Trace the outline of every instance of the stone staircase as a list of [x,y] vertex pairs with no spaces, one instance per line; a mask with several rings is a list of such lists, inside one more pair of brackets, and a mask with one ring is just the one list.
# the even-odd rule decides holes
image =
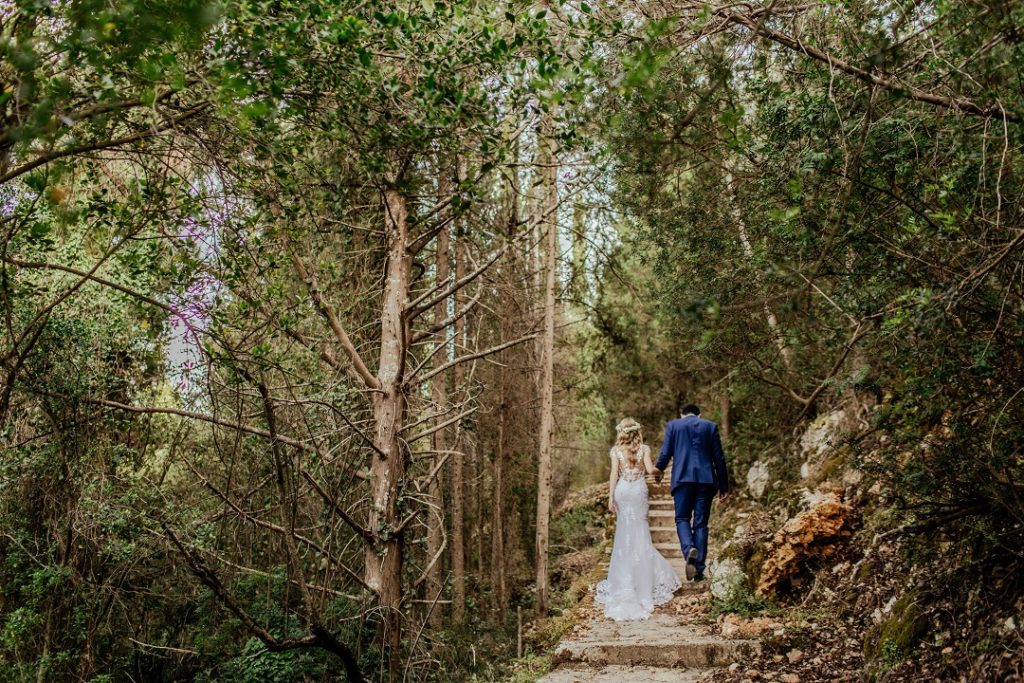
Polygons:
[[[555,670],[540,679],[539,683],[693,683],[712,668],[723,667],[756,654],[759,649],[758,641],[729,639],[710,632],[706,610],[710,599],[706,583],[685,582],[685,565],[677,539],[674,522],[674,507],[666,484],[656,485],[650,483],[650,528],[655,546],[671,562],[684,583],[672,601],[659,607],[648,621],[636,622],[615,622],[604,618],[600,606],[589,607],[589,620],[560,642],[552,659]],[[602,564],[602,570],[607,570],[607,558]]]

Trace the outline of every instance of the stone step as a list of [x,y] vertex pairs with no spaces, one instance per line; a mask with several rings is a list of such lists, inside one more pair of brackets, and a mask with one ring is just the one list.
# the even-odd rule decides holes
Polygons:
[[648,500],[650,510],[670,510],[674,511],[674,501],[670,498],[658,498]]
[[650,529],[652,541],[658,543],[677,542],[677,530],[673,527],[652,527]]
[[696,683],[706,671],[702,669],[677,669],[640,666],[603,666],[598,668],[580,667],[568,667],[560,668],[539,679],[539,683]]
[[682,556],[681,548],[677,540],[673,541],[667,542],[655,542],[654,546],[664,557],[669,558],[677,557],[681,558]]
[[[683,586],[680,590],[689,593],[701,593],[708,590],[708,582],[696,582],[686,581],[686,562],[684,562],[682,557],[671,557],[669,561],[676,574]],[[601,575],[600,579],[603,580],[608,576],[608,562],[602,562],[599,566],[601,570]]]
[[[681,591],[688,592],[705,592],[708,588],[708,582],[691,582],[686,580],[685,568],[686,564],[684,559],[680,556],[666,558],[679,578],[682,583]],[[600,579],[606,578],[609,565],[608,561],[603,561],[598,565],[602,573]]]
[[563,641],[557,648],[552,663],[588,664],[594,666],[703,667],[721,667],[757,654],[760,647],[758,641],[725,639],[720,636],[708,634],[704,628],[684,623],[680,616],[655,613],[649,620],[633,622],[596,621],[576,639]]

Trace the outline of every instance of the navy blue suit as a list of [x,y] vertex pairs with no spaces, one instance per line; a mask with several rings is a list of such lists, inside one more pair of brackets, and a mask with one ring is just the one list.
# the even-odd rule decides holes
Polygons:
[[706,564],[708,537],[708,522],[713,498],[716,492],[727,493],[729,489],[728,474],[717,424],[694,415],[688,415],[667,423],[660,455],[656,464],[657,469],[664,472],[671,459],[672,463],[670,488],[675,504],[676,527],[684,558],[692,547],[697,549],[696,567],[698,574],[703,574]]

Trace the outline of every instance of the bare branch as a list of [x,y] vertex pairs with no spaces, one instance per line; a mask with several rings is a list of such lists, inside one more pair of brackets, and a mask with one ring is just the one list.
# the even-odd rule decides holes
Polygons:
[[193,117],[208,108],[210,104],[205,101],[194,106],[177,116],[168,119],[145,130],[135,134],[114,139],[73,148],[46,153],[34,160],[26,163],[0,176],[0,185],[21,175],[58,159],[121,146],[140,141],[153,137]]
[[455,416],[446,421],[412,436],[405,440],[408,445],[420,439],[425,438],[458,422],[464,418],[476,412],[477,408],[475,405],[474,407]]
[[495,263],[510,248],[511,242],[506,244],[494,251],[482,265],[462,278],[456,281],[439,294],[428,300],[424,300],[439,289],[437,287],[432,288],[410,303],[406,308],[408,320],[412,320],[463,288],[481,275]]
[[184,543],[171,528],[168,524],[161,522],[162,528],[174,546],[178,549],[192,573],[217,596],[223,605],[239,618],[246,627],[261,640],[268,650],[273,651],[318,647],[327,650],[341,659],[348,678],[353,683],[364,683],[365,679],[360,670],[353,652],[318,622],[311,623],[311,634],[300,638],[276,638],[252,617],[237,598],[226,588],[214,570],[205,562],[204,558]]
[[146,303],[161,309],[176,317],[180,317],[179,313],[171,306],[154,298],[131,289],[125,286],[94,274],[95,268],[88,272],[68,266],[44,262],[24,261],[3,255],[3,261],[22,268],[51,270],[72,274],[89,281],[97,283],[121,292]]
[[[108,407],[139,414],[167,414],[192,419],[259,436],[270,439],[275,438],[280,442],[308,452],[322,454],[320,450],[314,445],[294,438],[279,434],[272,436],[269,431],[249,425],[234,422],[213,416],[181,409],[147,406],[135,406],[99,398],[85,397],[77,397],[76,400],[95,405]],[[353,476],[360,479],[365,479],[365,475],[356,471]],[[46,393],[48,395],[63,399],[71,400],[59,395]]]
[[371,543],[375,540],[372,533],[371,533],[357,522],[340,506],[335,498],[327,493],[308,471],[303,468],[301,471],[302,476],[306,479],[320,496],[343,521],[366,542]]
[[359,354],[341,323],[330,306],[323,300],[316,277],[310,273],[296,252],[292,250],[291,259],[296,272],[305,283],[309,294],[319,312],[327,321],[336,339],[350,359],[354,367],[356,376],[366,388],[379,389],[380,384],[376,377],[371,373]]
[[1003,117],[1018,124],[1022,119],[1018,114],[1005,111],[1000,104],[979,104],[963,96],[952,97],[940,95],[907,85],[901,85],[893,80],[871,72],[837,58],[816,47],[806,44],[802,40],[763,25],[746,15],[727,11],[723,16],[729,22],[747,27],[755,33],[767,39],[817,60],[866,82],[883,87],[891,91],[904,94],[912,100],[922,102],[972,115],[987,117]]
[[447,363],[432,370],[410,384],[414,386],[430,380],[434,376],[449,369],[457,365],[494,354],[503,350],[530,340],[536,338],[537,333],[532,333],[504,343],[478,352],[458,357]]
[[467,314],[478,304],[482,297],[485,289],[482,286],[477,293],[469,302],[453,315],[435,323],[426,329],[416,332],[412,338],[412,343],[418,342],[446,329],[462,318]]

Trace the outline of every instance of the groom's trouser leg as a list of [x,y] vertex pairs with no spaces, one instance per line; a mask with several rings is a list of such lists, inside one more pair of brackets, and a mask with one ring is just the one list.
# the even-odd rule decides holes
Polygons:
[[681,483],[673,492],[675,508],[675,518],[677,533],[680,542],[683,558],[687,557],[689,549],[694,546],[694,539],[691,518],[694,512],[695,492],[697,485],[690,483]]
[[709,534],[708,525],[713,500],[716,490],[715,485],[695,485],[692,528],[693,534],[693,542],[697,550],[696,566],[698,574],[703,574],[706,564]]

